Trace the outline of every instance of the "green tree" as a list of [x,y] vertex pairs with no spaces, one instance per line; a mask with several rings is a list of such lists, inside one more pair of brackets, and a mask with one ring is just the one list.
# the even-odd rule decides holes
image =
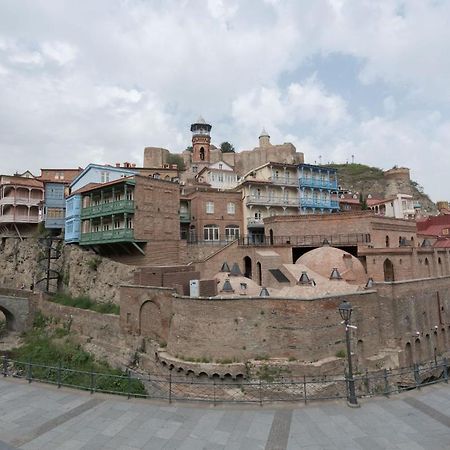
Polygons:
[[222,153],[234,153],[235,151],[235,150],[234,146],[230,143],[226,141],[224,142],[222,142],[220,146],[220,149]]
[[169,164],[177,164],[179,170],[185,170],[185,166],[183,158],[178,154],[169,154],[166,160],[166,163]]
[[193,147],[191,146],[187,146],[189,147],[186,147],[185,151],[193,152]]
[[365,197],[364,197],[363,193],[360,193],[359,197],[359,201],[362,210],[367,210],[368,208],[367,202]]

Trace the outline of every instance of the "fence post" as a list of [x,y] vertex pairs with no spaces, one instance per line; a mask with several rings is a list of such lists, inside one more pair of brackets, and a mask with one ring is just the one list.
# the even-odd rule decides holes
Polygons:
[[60,388],[61,386],[61,378],[62,366],[61,359],[58,363],[57,378],[57,387]]
[[169,375],[169,403],[173,402],[172,401],[172,373],[170,370]]
[[4,377],[8,376],[7,375],[8,363],[7,355],[4,355],[2,359],[3,359],[2,368],[3,366],[2,372]]
[[384,383],[385,385],[384,390],[384,394],[385,396],[389,396],[389,386],[388,373],[387,369],[384,369]]
[[413,367],[414,367],[414,377],[416,385],[416,387],[420,390],[421,385],[420,382],[419,366],[416,362]]
[[32,380],[32,365],[31,360],[30,358],[28,362],[27,379],[30,384]]
[[94,382],[95,382],[94,377],[94,373],[93,368],[91,368],[90,377],[90,393],[93,394],[95,389]]
[[128,368],[127,370],[127,398],[130,399],[131,395],[131,372]]
[[444,371],[443,371],[445,383],[448,383],[448,363],[447,358],[445,358],[443,359]]
[[303,377],[303,381],[304,397],[304,403],[307,404],[307,390],[306,375],[304,375]]
[[259,392],[260,402],[260,406],[264,405],[263,404],[262,395],[262,381],[260,377],[259,380]]

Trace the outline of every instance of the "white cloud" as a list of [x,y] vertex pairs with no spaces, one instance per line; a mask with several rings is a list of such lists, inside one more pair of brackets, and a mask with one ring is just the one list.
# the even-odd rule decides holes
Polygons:
[[77,49],[73,46],[67,43],[55,41],[56,42],[47,42],[43,43],[42,47],[42,51],[45,56],[54,61],[61,66],[65,65],[73,61],[76,57],[77,53]]
[[[148,145],[163,146],[178,151],[190,144],[189,123],[200,114],[212,123],[214,142],[231,141],[238,148],[253,147],[262,126],[267,127],[274,143],[292,139],[297,146],[305,148],[307,160],[345,160],[355,154],[360,160],[386,167],[409,164],[425,186],[435,197],[449,195],[437,174],[450,171],[450,161],[444,156],[449,146],[450,55],[448,51],[450,3],[424,0],[319,0],[312,2],[287,1],[181,0],[100,0],[89,2],[24,0],[19,7],[16,2],[3,2],[0,8],[0,152],[3,172],[30,167],[34,170],[45,165],[85,165],[91,161],[109,162],[131,159],[141,163],[143,148]],[[336,54],[350,58],[355,64],[357,75],[334,68],[336,73],[322,75],[319,61]],[[316,77],[304,78],[317,70]]]

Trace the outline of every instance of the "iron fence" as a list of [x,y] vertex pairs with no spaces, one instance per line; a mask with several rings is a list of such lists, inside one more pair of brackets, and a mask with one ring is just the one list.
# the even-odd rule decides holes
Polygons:
[[322,246],[324,242],[328,242],[331,245],[348,245],[369,244],[371,240],[370,234],[358,233],[353,233],[349,234],[329,235],[309,235],[287,236],[271,236],[260,234],[256,234],[239,238],[239,246],[266,246],[277,245],[300,246]]
[[[123,395],[129,397],[157,399],[169,401],[187,401],[208,402],[216,405],[220,403],[252,403],[261,405],[274,402],[307,402],[336,399],[349,399],[348,379],[345,374],[341,377],[335,376],[272,377],[268,375],[249,380],[234,380],[229,377],[222,378],[201,378],[176,375],[170,372],[168,376],[142,375],[128,370],[123,376],[93,371],[84,371],[63,367],[60,363],[56,366],[28,361],[19,361],[3,356],[1,372],[4,377],[13,377],[25,379],[30,383],[36,381],[53,384],[59,388],[62,386],[81,389],[92,393],[97,392]],[[355,389],[357,398],[380,396],[386,396],[432,384],[443,382],[448,383],[449,372],[447,358],[441,361],[418,365],[412,367],[359,373],[354,377]]]

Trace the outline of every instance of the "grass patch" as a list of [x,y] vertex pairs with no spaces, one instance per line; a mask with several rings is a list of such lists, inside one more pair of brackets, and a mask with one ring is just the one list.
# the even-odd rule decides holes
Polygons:
[[[35,319],[33,328],[22,335],[23,345],[11,351],[11,358],[21,363],[15,363],[15,369],[27,376],[29,368],[27,362],[48,367],[32,366],[32,377],[41,381],[57,383],[59,378],[61,384],[75,386],[84,389],[94,388],[95,390],[119,393],[129,393],[133,395],[146,395],[146,390],[140,380],[123,378],[127,374],[121,370],[112,368],[106,361],[98,361],[73,340],[67,329],[54,326],[55,321],[38,313]],[[59,363],[63,369],[58,373]],[[97,374],[92,376],[92,372]]]
[[66,306],[76,307],[77,308],[90,310],[105,314],[111,314],[120,315],[120,307],[112,302],[100,303],[94,301],[87,296],[73,297],[63,293],[58,293],[53,296],[48,298],[50,301]]
[[346,356],[346,351],[342,349],[341,349],[337,351],[335,355],[338,358],[345,358]]

